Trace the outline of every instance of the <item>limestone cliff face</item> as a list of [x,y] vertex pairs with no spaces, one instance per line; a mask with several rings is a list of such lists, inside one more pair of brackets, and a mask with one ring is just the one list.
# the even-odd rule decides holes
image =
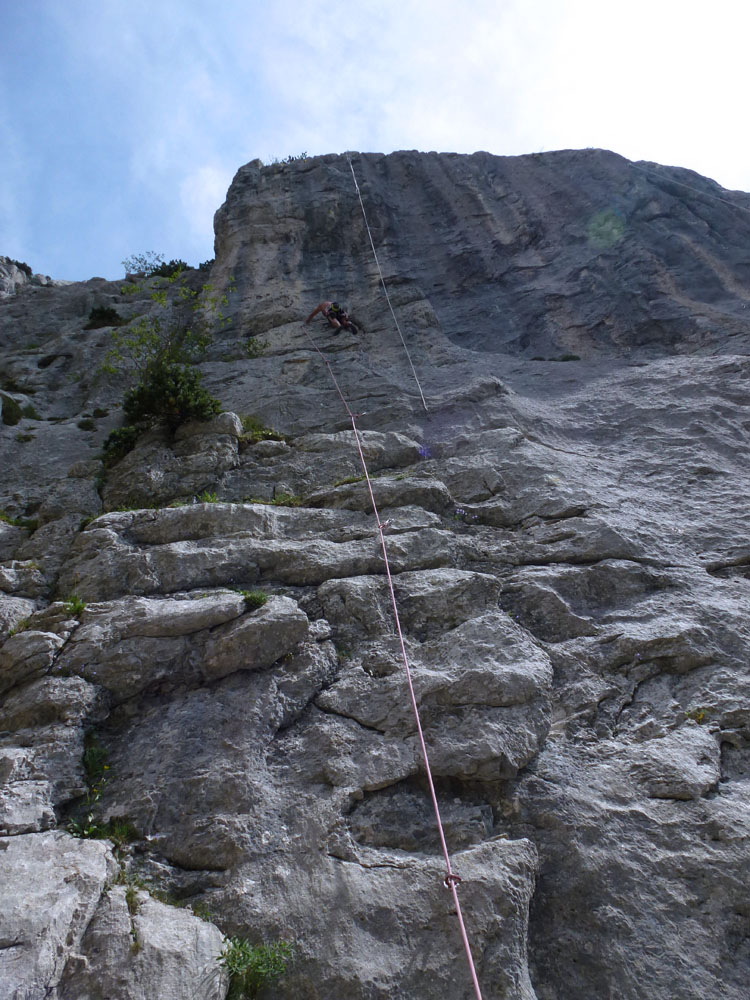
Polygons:
[[[151,308],[149,299],[99,279],[63,287],[17,282],[0,306],[4,412],[2,505],[17,523],[0,523],[0,885],[0,993],[14,998],[223,997],[228,986],[217,961],[225,935],[294,941],[296,959],[272,995],[340,1000],[472,997],[448,892],[396,643],[378,538],[348,419],[308,331],[326,355],[358,418],[387,539],[437,787],[485,1000],[745,998],[750,967],[750,726],[748,333],[750,198],[690,173],[589,150],[520,157],[351,154],[380,260],[427,402],[424,408],[382,295],[348,161],[334,156],[239,171],[216,218],[215,287],[234,285],[230,327],[218,333],[204,376],[228,410],[210,423],[181,427],[173,440],[154,431],[105,476],[98,455],[104,435],[119,422],[120,384],[96,373],[110,343],[108,330],[82,330],[92,305],[112,305],[128,320]],[[97,822],[128,821],[133,839],[119,846],[68,832],[88,789],[82,754],[92,742],[106,753],[108,772],[95,806]],[[322,298],[346,302],[364,328],[359,337],[300,322]],[[285,434],[285,440],[249,441],[237,415],[253,414]],[[210,922],[163,902],[164,895],[212,916]],[[269,594],[262,608],[248,606],[242,590]],[[247,358],[248,337],[265,342],[260,358]]]

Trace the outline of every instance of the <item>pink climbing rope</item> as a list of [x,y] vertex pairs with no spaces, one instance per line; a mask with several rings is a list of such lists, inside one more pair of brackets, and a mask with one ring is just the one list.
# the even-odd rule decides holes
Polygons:
[[360,459],[379,533],[395,622],[423,759],[446,868],[444,883],[452,893],[469,968],[477,1000],[483,1000],[457,890],[462,879],[453,870],[445,836],[431,770],[401,625],[385,537],[385,525],[381,522],[355,416],[340,387],[330,363],[320,350],[306,328],[305,333],[312,346],[326,366],[351,422]]

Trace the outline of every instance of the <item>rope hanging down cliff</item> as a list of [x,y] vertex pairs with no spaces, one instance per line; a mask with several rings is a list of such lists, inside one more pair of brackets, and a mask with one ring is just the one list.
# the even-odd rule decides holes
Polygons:
[[462,879],[453,871],[441,818],[440,811],[431,770],[402,630],[385,538],[386,523],[381,522],[355,416],[341,389],[329,362],[305,328],[305,333],[313,348],[324,362],[350,419],[379,534],[398,639],[427,778],[446,868],[444,883],[452,893],[466,955],[477,1000],[483,1000],[457,890]]
[[379,277],[386,299],[392,317],[411,368],[412,374],[418,388],[424,409],[428,412],[428,407],[407,346],[390,299],[385,281],[376,250],[360,190],[350,156],[347,153],[347,159],[351,171],[356,192],[358,197]]

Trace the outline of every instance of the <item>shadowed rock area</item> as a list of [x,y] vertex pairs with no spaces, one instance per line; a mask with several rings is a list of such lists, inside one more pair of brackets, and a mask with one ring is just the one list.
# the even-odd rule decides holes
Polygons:
[[[127,456],[105,469],[100,456],[106,434],[122,424],[122,379],[103,371],[113,328],[84,329],[92,308],[113,307],[126,323],[154,313],[148,282],[52,282],[0,257],[1,441],[3,460],[0,536],[0,991],[14,1000],[223,999],[230,981],[218,959],[229,937],[293,944],[294,958],[268,996],[322,1000],[468,1000],[474,995],[449,892],[400,656],[377,527],[351,424],[317,344],[355,413],[381,519],[433,772],[484,1000],[706,1000],[745,1000],[750,969],[750,676],[749,575],[750,198],[691,172],[588,149],[513,157],[408,153],[350,154],[387,286],[426,401],[426,409],[385,300],[346,155],[240,168],[216,217],[216,259],[208,279],[218,294],[235,287],[201,372],[226,410],[210,421],[144,433]],[[358,336],[302,320],[324,298],[346,303],[362,329]],[[247,433],[258,421],[279,432],[271,438]],[[196,289],[207,275],[186,273]]]

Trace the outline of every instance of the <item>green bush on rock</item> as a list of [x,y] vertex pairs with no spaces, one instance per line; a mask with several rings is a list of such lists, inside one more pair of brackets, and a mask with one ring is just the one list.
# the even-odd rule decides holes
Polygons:
[[133,388],[126,392],[124,400],[124,412],[129,423],[147,425],[160,419],[172,432],[182,423],[190,420],[207,421],[220,412],[221,405],[219,400],[211,396],[203,386],[200,373],[195,369],[176,362],[161,362],[154,365],[146,377]]
[[88,321],[84,328],[86,330],[97,329],[110,326],[120,326],[127,322],[113,307],[107,306],[96,306],[91,309]]
[[180,424],[190,420],[207,421],[221,411],[221,403],[203,387],[201,374],[195,366],[203,359],[212,340],[212,327],[228,323],[221,310],[228,300],[228,295],[216,295],[208,283],[197,289],[189,285],[185,262],[176,260],[165,264],[159,255],[147,254],[131,258],[123,263],[146,273],[150,284],[123,287],[123,295],[147,290],[156,307],[123,330],[112,332],[114,346],[109,352],[105,369],[109,374],[122,373],[136,381],[125,393],[123,404],[127,425],[109,435],[104,444],[104,463],[111,466],[131,450],[140,434],[159,423],[173,433]]
[[230,975],[230,985],[226,1000],[254,1000],[262,988],[275,982],[285,973],[289,963],[293,957],[293,947],[283,940],[267,944],[254,945],[245,939],[233,936],[227,943],[218,960]]
[[133,449],[139,437],[144,429],[140,427],[127,425],[110,433],[104,443],[104,467],[110,467],[115,464]]
[[22,409],[20,405],[16,400],[9,396],[2,396],[2,423],[8,426],[14,426],[18,424],[22,417]]

